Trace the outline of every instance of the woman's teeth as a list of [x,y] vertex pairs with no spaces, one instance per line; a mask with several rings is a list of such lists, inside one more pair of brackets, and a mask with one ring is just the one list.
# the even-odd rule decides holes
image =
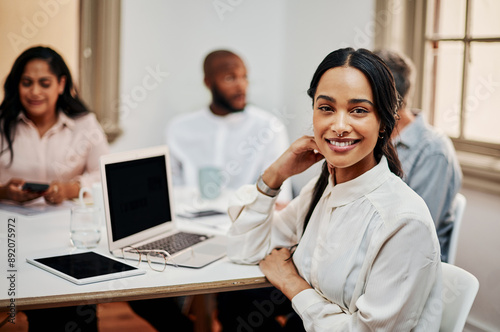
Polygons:
[[354,144],[355,142],[354,140],[348,141],[339,142],[337,141],[328,140],[329,143],[333,145],[338,147],[342,147]]

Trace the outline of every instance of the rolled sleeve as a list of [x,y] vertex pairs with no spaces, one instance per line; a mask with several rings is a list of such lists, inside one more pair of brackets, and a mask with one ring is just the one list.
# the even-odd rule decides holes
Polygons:
[[338,328],[343,325],[350,319],[350,315],[337,305],[327,300],[314,289],[306,289],[295,296],[292,300],[292,306],[301,318],[307,331],[338,331]]
[[259,193],[255,185],[245,185],[239,189],[229,203],[228,213],[233,223],[228,233],[229,239],[227,256],[234,262],[245,264],[256,264],[270,251],[271,227],[274,204],[276,199]]
[[229,243],[227,255],[233,262],[245,264],[256,264],[270,252],[274,247],[286,247],[297,243],[302,233],[303,219],[306,214],[315,180],[312,180],[302,191],[300,195],[291,202],[282,211],[274,211],[276,197],[269,197],[259,192],[255,185],[246,185],[241,187],[229,201],[228,213],[232,221],[232,225],[228,232]]

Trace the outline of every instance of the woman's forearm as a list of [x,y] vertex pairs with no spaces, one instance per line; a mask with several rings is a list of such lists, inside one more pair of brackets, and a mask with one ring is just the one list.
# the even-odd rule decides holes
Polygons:
[[295,276],[284,280],[281,289],[280,289],[285,296],[289,299],[291,300],[298,294],[304,290],[309,289],[312,287],[299,275]]
[[282,178],[282,177],[278,169],[272,165],[266,169],[262,175],[262,179],[266,185],[273,189],[279,189],[283,183],[286,179],[287,178]]

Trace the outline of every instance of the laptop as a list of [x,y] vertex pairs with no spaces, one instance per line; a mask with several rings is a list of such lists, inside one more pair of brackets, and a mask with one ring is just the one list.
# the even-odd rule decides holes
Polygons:
[[[221,235],[196,234],[178,230],[175,225],[175,211],[169,157],[169,151],[166,145],[137,150],[114,153],[102,156],[100,160],[105,215],[109,250],[114,256],[121,256],[122,248],[131,247],[139,249],[163,249],[157,241],[167,241],[169,246],[167,250],[172,257],[167,264],[196,268],[201,268],[225,256],[227,239]],[[188,240],[187,244],[180,243]]]

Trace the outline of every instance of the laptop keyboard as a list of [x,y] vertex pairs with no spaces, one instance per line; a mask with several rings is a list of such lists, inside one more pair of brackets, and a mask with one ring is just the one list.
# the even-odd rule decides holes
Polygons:
[[144,245],[137,248],[137,249],[142,250],[153,250],[158,249],[165,250],[172,255],[177,252],[194,245],[198,243],[208,239],[209,238],[205,235],[196,234],[183,232],[179,232],[172,235]]

